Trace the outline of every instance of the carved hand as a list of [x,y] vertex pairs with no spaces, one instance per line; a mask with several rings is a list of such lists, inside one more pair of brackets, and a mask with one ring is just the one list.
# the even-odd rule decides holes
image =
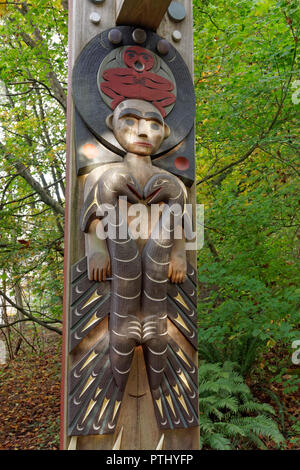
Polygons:
[[111,275],[111,263],[110,258],[107,252],[106,253],[100,252],[96,252],[98,253],[94,253],[88,257],[88,276],[89,280],[101,282],[107,280],[105,279]]
[[176,251],[172,252],[169,267],[168,276],[172,283],[180,283],[184,282],[187,270],[187,265],[186,256],[185,252],[174,252]]

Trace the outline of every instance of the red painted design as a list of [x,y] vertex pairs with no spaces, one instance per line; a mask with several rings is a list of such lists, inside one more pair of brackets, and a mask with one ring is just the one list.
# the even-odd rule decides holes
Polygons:
[[186,157],[182,156],[178,157],[177,157],[174,162],[176,168],[179,170],[183,171],[188,169],[190,165],[189,161]]
[[81,150],[85,157],[86,157],[89,159],[93,159],[97,157],[99,152],[98,151],[97,147],[95,145],[88,143],[84,145]]
[[101,91],[113,99],[111,106],[113,110],[114,108],[125,99],[139,99],[152,102],[165,118],[166,113],[164,108],[172,104],[176,101],[175,95],[171,92],[174,88],[173,82],[157,74],[149,71],[154,67],[154,56],[147,50],[138,46],[130,46],[124,50],[123,58],[124,63],[128,68],[122,67],[108,69],[103,72],[102,76],[106,82],[100,83]]

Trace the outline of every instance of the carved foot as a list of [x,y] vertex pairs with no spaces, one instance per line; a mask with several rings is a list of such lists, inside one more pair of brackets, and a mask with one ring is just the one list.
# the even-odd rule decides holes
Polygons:
[[144,352],[148,373],[149,383],[152,390],[157,389],[161,383],[167,360],[167,326],[165,320],[153,316],[149,316],[143,322],[143,326],[142,339]]

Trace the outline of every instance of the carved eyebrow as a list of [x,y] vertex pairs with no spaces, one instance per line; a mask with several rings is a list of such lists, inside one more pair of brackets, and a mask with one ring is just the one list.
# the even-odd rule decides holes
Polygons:
[[145,115],[146,117],[154,119],[158,121],[162,124],[163,124],[163,121],[161,117],[158,113],[152,112],[146,112]]
[[138,118],[138,119],[143,118],[148,120],[153,119],[157,121],[161,124],[163,124],[163,121],[159,113],[151,112],[142,113],[141,111],[135,108],[126,108],[120,112],[119,117],[120,118],[124,116],[132,116]]
[[127,108],[123,110],[122,110],[119,115],[119,118],[123,117],[125,115],[130,115],[135,116],[139,118],[143,117],[142,113],[137,109],[133,108]]

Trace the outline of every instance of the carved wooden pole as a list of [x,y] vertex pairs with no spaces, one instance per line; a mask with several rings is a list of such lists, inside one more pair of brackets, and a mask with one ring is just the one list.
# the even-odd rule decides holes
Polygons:
[[[67,145],[67,180],[63,368],[61,431],[61,448],[82,450],[199,449],[197,354],[196,252],[186,249],[194,223],[186,215],[188,202],[195,206],[194,178],[195,168],[194,145],[194,119],[192,13],[192,0],[173,2],[167,0],[69,0],[69,79]],[[140,217],[136,224],[137,209]]]

